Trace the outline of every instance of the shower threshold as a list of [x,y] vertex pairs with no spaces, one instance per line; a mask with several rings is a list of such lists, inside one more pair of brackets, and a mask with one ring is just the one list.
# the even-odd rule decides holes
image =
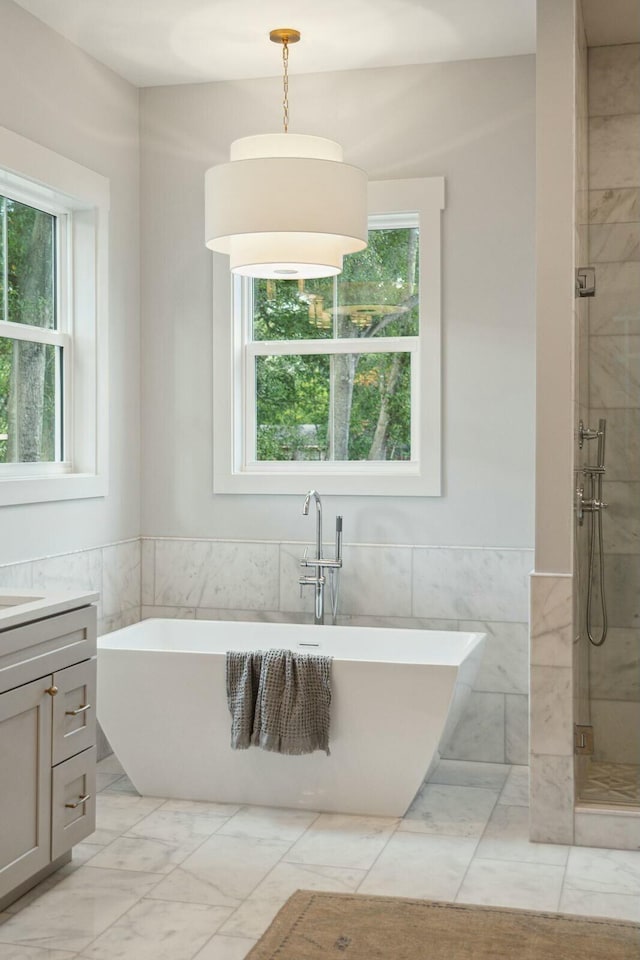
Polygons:
[[640,764],[626,764],[598,761],[591,761],[585,771],[585,778],[579,786],[579,803],[614,804],[640,806]]

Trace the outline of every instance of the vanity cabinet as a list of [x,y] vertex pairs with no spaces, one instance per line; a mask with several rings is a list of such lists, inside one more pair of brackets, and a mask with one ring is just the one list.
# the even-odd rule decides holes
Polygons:
[[30,887],[70,858],[71,847],[95,830],[95,770],[96,614],[94,606],[89,606],[0,632],[0,910]]

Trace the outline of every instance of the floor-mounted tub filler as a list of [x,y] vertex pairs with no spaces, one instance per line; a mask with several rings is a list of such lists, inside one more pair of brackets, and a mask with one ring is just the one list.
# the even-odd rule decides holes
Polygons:
[[[125,770],[140,794],[160,797],[264,805],[347,813],[400,816],[406,811],[444,743],[458,723],[478,668],[485,635],[476,633],[244,622],[149,619],[98,638],[98,720]],[[226,702],[225,651],[262,649],[282,648],[333,655],[330,756],[320,752],[302,756],[285,756],[256,749],[235,751],[230,748],[230,716]]]

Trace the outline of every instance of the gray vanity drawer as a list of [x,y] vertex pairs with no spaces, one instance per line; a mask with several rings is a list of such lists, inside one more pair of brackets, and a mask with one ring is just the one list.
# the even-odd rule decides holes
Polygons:
[[94,745],[96,740],[96,659],[94,658],[56,672],[53,676],[53,684],[57,689],[57,693],[53,699],[52,764],[56,765]]
[[95,831],[96,747],[92,747],[53,768],[52,772],[51,859],[54,860],[66,852],[74,845]]
[[31,681],[35,677],[50,674],[83,660],[87,660],[96,655],[96,607],[86,606],[76,610],[0,632],[0,693]]

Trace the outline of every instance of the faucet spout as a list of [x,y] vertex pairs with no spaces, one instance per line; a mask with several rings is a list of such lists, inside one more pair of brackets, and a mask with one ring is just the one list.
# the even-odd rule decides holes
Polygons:
[[304,516],[309,516],[310,500],[314,497],[316,506],[316,559],[322,559],[322,509],[321,498],[316,490],[312,489],[306,494],[302,512]]

